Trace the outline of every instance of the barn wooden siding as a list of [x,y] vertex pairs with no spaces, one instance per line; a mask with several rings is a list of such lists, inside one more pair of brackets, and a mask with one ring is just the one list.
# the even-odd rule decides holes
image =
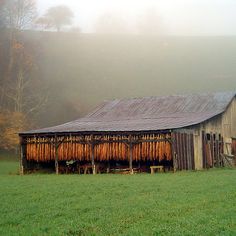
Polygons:
[[129,161],[130,155],[130,142],[132,145],[132,161],[153,161],[172,160],[171,141],[171,136],[169,132],[164,134],[155,134],[133,135],[131,137],[128,135],[98,135],[94,136],[90,135],[73,135],[57,137],[28,137],[25,139],[26,151],[26,161],[47,162],[56,160],[56,151],[58,156],[58,161],[67,161],[71,160],[86,161],[92,161],[92,146],[94,149],[94,161],[107,161],[111,160],[122,161]]
[[[222,115],[222,129],[221,133],[224,138],[231,139],[232,137],[236,137],[236,127],[235,123],[236,119],[236,97],[234,97],[233,101],[230,103],[226,110]],[[225,151],[226,153],[226,150]]]
[[[231,152],[231,138],[236,136],[236,125],[234,125],[236,118],[236,98],[234,98],[227,108],[225,112],[217,116],[216,116],[209,120],[202,123],[199,128],[199,132],[205,131],[204,132],[212,135],[214,134],[217,138],[220,134],[224,139],[224,141],[225,145],[223,146],[222,153],[230,154]],[[204,168],[204,164],[203,162],[203,166]],[[204,138],[203,136],[202,139]],[[204,160],[204,155],[203,158]]]
[[219,134],[205,133],[207,132],[202,131],[202,142],[203,168],[206,168],[223,166],[223,164],[221,154],[223,154],[223,151],[224,145],[222,136]]
[[194,144],[193,133],[179,132],[173,132],[172,135],[173,144],[174,162],[175,168],[179,170],[193,170],[195,169],[194,152]]

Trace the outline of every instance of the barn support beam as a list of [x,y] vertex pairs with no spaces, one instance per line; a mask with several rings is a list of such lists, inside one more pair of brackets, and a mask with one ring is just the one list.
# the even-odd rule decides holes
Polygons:
[[129,139],[129,164],[130,174],[133,174],[133,164],[132,166],[133,162],[133,148],[132,137],[130,134]]
[[[156,142],[161,142],[170,141],[172,140],[168,138],[164,138],[162,139],[145,139],[133,140],[132,143],[135,144],[145,143]],[[96,144],[113,143],[125,143],[125,144],[129,143],[129,140],[125,139],[115,140],[98,140],[94,139],[93,142]],[[81,140],[77,141],[72,140],[68,139],[70,140],[63,141],[63,143],[74,143],[85,144],[89,144],[92,142],[88,141]],[[51,144],[51,141],[46,141],[45,144]],[[31,144],[33,144],[36,142],[34,141],[32,141],[27,143]]]
[[58,157],[58,151],[59,145],[57,136],[55,136],[55,171],[57,176],[59,174],[59,170]]
[[20,151],[19,149],[20,153],[20,169],[19,171],[20,175],[24,175],[25,173],[26,162],[25,157],[25,145],[22,137],[20,137],[20,146],[19,144]]
[[95,144],[94,141],[94,137],[95,136],[91,135],[91,145],[90,143],[91,147],[91,157],[92,171],[93,175],[97,174],[96,173],[95,161],[94,154],[94,148]]

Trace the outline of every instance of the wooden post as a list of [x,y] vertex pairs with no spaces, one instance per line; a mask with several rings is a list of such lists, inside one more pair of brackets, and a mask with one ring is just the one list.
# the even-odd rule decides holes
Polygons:
[[210,135],[211,145],[211,154],[216,163],[216,166],[219,167],[219,163],[216,155],[215,154],[215,142],[214,135],[211,131]]
[[19,170],[20,174],[20,175],[24,175],[24,156],[23,143],[23,139],[24,138],[20,137],[20,146],[19,144],[20,152],[20,172]]
[[[206,155],[207,151],[207,145],[208,145],[206,141],[206,136],[204,131],[200,132],[202,133],[202,164],[203,162],[202,166],[204,169],[204,161],[206,157],[207,153]],[[214,167],[214,163],[213,161],[213,165]]]
[[215,148],[217,160],[219,167],[222,166],[223,166],[222,158],[221,157],[219,151],[219,135],[217,132],[215,135],[216,139],[215,137]]
[[55,169],[57,176],[59,174],[59,170],[58,159],[58,150],[59,146],[57,136],[55,136],[55,145],[54,143],[55,149]]
[[94,158],[94,142],[93,135],[91,135],[91,155],[92,169],[93,175],[95,175],[96,174],[96,170]]
[[132,154],[133,148],[132,139],[131,141],[132,137],[130,134],[129,139],[129,164],[130,174],[133,174],[133,169],[132,165],[133,155]]

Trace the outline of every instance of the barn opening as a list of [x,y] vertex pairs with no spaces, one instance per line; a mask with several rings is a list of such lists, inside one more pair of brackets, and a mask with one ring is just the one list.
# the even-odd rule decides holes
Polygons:
[[22,151],[25,159],[24,168],[29,171],[33,171],[39,169],[45,169],[53,171],[55,168],[57,173],[113,173],[146,172],[150,172],[150,166],[163,166],[165,171],[169,170],[173,170],[173,155],[171,133],[169,132],[160,132],[153,134],[148,133],[134,134],[94,134],[90,135],[66,134],[54,136],[42,136],[22,137]]

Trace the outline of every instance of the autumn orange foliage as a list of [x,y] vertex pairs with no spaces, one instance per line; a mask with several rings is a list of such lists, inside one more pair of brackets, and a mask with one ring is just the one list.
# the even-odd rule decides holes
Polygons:
[[3,149],[11,150],[16,149],[16,148],[19,143],[19,139],[18,132],[23,131],[27,126],[27,120],[23,114],[19,112],[12,112],[6,111],[0,113],[0,148]]

